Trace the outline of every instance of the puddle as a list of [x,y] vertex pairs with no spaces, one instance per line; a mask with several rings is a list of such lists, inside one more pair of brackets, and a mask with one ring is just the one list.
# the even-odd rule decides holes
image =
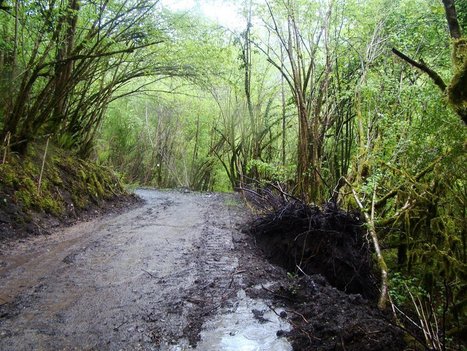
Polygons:
[[205,324],[201,333],[201,340],[198,344],[196,350],[211,351],[292,351],[292,346],[285,338],[276,336],[279,330],[287,331],[291,330],[291,326],[283,319],[278,316],[282,310],[278,309],[274,313],[262,300],[254,300],[246,296],[245,291],[241,290],[237,293],[237,298],[233,306],[229,309],[224,309]]

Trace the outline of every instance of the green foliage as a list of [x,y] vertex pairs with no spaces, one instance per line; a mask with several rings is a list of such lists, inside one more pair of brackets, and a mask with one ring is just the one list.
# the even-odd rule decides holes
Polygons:
[[295,172],[294,174],[296,168],[294,164],[290,164],[285,166],[280,164],[267,163],[261,160],[250,160],[247,165],[247,171],[250,171],[254,168],[258,172],[259,176],[262,181],[269,181],[283,183],[288,183],[292,181],[295,177]]
[[[45,5],[38,2],[19,1],[12,14],[1,11],[3,35],[0,40],[0,95],[4,102],[0,110],[1,137],[11,134],[13,149],[24,154],[29,142],[43,135],[54,135],[55,142],[63,148],[77,150],[81,156],[89,156],[92,150],[94,138],[109,103],[118,96],[115,91],[126,86],[132,79],[144,77],[193,76],[192,68],[171,58],[177,48],[170,28],[174,21],[165,19],[169,27],[164,28],[155,22],[164,21],[163,14],[156,10],[156,2],[145,0],[131,1],[113,0],[100,5],[89,1],[81,2],[67,1],[55,2]],[[134,85],[134,91],[141,91],[145,82]]]
[[394,272],[390,277],[390,295],[392,300],[397,306],[405,308],[411,307],[412,301],[410,295],[411,294],[416,298],[426,298],[429,294],[422,288],[420,280],[416,277],[410,276],[405,276],[400,272]]

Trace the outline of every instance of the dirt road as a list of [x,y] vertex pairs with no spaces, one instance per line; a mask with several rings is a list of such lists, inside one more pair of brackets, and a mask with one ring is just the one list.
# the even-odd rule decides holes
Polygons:
[[[198,350],[239,350],[238,345],[258,341],[262,349],[290,350],[287,342],[276,337],[276,330],[288,327],[268,316],[269,330],[257,328],[267,309],[261,302],[248,299],[242,289],[248,263],[239,264],[241,250],[234,249],[234,243],[245,245],[239,227],[247,216],[234,195],[204,194],[140,190],[136,193],[145,200],[144,205],[120,215],[112,215],[65,229],[46,237],[37,237],[2,249],[0,260],[0,350],[189,350],[202,337]],[[226,343],[225,335],[231,336]]]

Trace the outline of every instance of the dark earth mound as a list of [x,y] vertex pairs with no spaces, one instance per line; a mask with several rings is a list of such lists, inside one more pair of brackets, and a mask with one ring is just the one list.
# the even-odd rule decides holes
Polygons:
[[325,277],[330,284],[340,290],[348,293],[359,294],[368,299],[374,299],[377,295],[377,279],[375,278],[370,244],[366,237],[362,222],[356,214],[339,210],[335,204],[327,203],[323,210],[316,206],[309,206],[297,201],[287,203],[282,207],[257,219],[253,224],[252,231],[256,238],[258,244],[264,251],[270,260],[291,272],[311,274],[319,274]]
[[[289,201],[281,204],[252,222],[250,230],[252,239],[270,261],[283,267],[287,272],[287,278],[280,280],[278,272],[267,267],[265,274],[270,281],[274,280],[282,282],[271,287],[263,287],[263,292],[259,294],[263,298],[271,298],[277,303],[282,303],[293,326],[292,332],[278,332],[290,339],[295,350],[364,350],[405,350],[404,334],[393,322],[391,317],[378,309],[375,302],[378,292],[371,253],[371,247],[365,236],[365,232],[358,214],[341,211],[333,204],[327,204],[322,210],[318,207],[306,205],[299,201]],[[252,289],[247,292],[255,296],[259,293]]]
[[376,350],[397,351],[406,349],[403,334],[391,321],[390,316],[386,315],[377,309],[374,303],[365,299],[359,294],[346,294],[330,286],[322,276],[315,275],[292,279],[289,284],[280,287],[271,293],[275,299],[284,302],[288,309],[288,317],[294,328],[290,333],[284,333],[292,342],[294,350],[315,350],[326,351],[337,350],[372,351]]

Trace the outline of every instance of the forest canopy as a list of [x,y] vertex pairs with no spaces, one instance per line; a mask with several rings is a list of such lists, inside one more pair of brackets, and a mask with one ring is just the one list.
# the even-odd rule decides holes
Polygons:
[[362,212],[382,251],[380,264],[389,275],[390,300],[401,306],[419,304],[410,294],[420,296],[420,306],[440,325],[441,345],[454,345],[465,330],[467,251],[465,212],[466,208],[467,36],[467,1],[448,0],[227,0],[239,21],[235,29],[203,15],[201,8],[178,10],[156,0],[0,0],[0,131],[4,164],[7,154],[18,158],[47,140],[77,156],[114,168],[127,183],[164,188],[181,187],[204,191],[226,191],[273,186],[282,192],[319,205],[329,200]]

